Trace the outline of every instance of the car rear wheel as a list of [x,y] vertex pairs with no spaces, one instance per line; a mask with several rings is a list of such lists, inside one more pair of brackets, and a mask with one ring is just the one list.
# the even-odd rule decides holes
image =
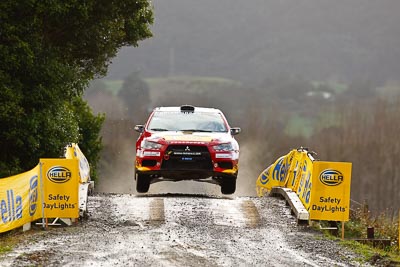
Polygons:
[[235,178],[231,177],[233,178],[225,179],[223,180],[221,184],[221,193],[224,194],[233,194],[235,192],[236,188],[236,176]]
[[148,176],[140,174],[137,174],[136,177],[136,191],[139,193],[144,193],[148,192],[150,185],[150,178]]

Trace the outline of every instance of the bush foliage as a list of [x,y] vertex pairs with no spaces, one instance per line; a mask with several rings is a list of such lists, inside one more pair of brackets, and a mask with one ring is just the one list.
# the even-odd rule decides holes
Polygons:
[[0,2],[0,123],[2,129],[0,133],[0,177],[12,175],[31,168],[37,164],[40,157],[58,157],[66,143],[79,142],[89,161],[95,165],[101,147],[99,133],[103,116],[94,116],[89,108],[80,98],[90,79],[105,74],[109,63],[120,47],[127,45],[137,46],[138,41],[152,36],[149,27],[153,20],[151,6],[147,0],[83,1],[46,1],[26,0],[18,1],[6,0]]

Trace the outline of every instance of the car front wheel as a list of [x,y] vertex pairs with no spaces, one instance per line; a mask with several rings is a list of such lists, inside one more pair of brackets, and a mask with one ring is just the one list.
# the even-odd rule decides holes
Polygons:
[[136,174],[136,191],[139,193],[144,193],[148,192],[150,185],[150,179],[148,176],[141,174]]
[[222,182],[220,186],[221,186],[221,193],[224,194],[233,194],[235,192],[236,188],[236,177],[231,177],[233,178],[225,178]]

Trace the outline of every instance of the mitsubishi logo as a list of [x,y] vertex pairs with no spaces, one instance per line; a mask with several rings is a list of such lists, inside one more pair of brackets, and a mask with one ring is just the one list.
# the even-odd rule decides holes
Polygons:
[[188,145],[185,149],[185,151],[190,151],[190,149]]

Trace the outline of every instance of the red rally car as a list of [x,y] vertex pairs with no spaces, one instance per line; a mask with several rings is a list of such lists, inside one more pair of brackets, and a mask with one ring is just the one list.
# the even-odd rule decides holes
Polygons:
[[217,109],[196,107],[188,105],[178,107],[159,107],[154,109],[145,125],[136,125],[135,130],[141,134],[136,143],[135,180],[137,192],[144,193],[148,191],[151,183],[163,181],[171,181],[194,180],[212,183],[220,185],[222,194],[233,194],[236,189],[236,180],[238,173],[239,146],[234,136],[241,132],[241,128],[231,128],[222,112]]

